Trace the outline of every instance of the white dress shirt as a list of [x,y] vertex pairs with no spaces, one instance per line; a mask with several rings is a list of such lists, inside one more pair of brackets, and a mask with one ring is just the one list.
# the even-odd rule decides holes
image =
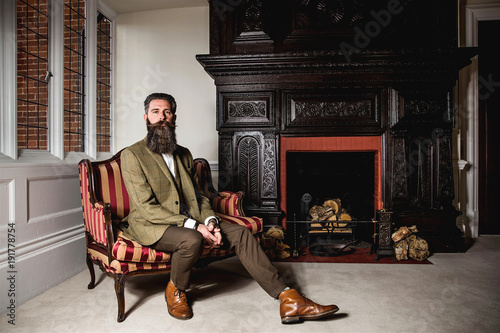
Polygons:
[[[172,154],[162,154],[163,159],[172,175],[175,179],[175,162],[174,158]],[[189,218],[187,219],[186,219],[183,226],[187,228],[194,229],[196,224],[196,220]],[[216,219],[216,217],[214,216],[209,216],[204,222],[205,225],[208,225],[212,219]]]

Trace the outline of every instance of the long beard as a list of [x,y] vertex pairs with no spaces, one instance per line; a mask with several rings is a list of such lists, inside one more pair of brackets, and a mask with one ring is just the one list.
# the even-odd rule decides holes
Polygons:
[[[177,143],[176,139],[175,126],[167,122],[165,123],[159,123],[151,124],[148,119],[147,124],[148,131],[147,138],[147,148],[151,151],[155,153],[162,154],[172,154],[177,148]],[[164,126],[162,125],[167,124]]]

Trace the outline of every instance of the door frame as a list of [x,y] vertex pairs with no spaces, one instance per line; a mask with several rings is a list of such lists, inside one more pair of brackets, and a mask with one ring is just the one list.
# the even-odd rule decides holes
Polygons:
[[[467,237],[477,238],[479,234],[479,131],[479,111],[478,56],[474,56],[471,64],[460,72],[459,78],[458,95],[457,126],[459,130],[458,159],[455,164],[458,171],[457,196],[458,208],[463,214],[457,219],[457,223]],[[465,5],[465,47],[478,47],[478,21],[500,20],[500,3]]]

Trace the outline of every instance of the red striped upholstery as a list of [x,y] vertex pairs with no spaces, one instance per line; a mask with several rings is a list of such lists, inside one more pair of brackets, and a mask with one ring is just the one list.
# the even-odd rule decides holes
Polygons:
[[[171,254],[158,251],[125,238],[113,224],[121,220],[129,213],[130,207],[129,197],[122,178],[119,152],[112,158],[106,161],[94,162],[83,160],[79,163],[80,187],[86,236],[87,262],[91,277],[91,282],[87,288],[92,289],[95,285],[95,277],[93,264],[97,264],[106,272],[114,275],[116,286],[115,290],[118,301],[118,322],[125,320],[124,303],[124,284],[126,279],[119,277],[126,274],[155,273],[164,274],[171,269]],[[255,217],[246,217],[241,209],[241,200],[244,193],[221,192],[220,197],[213,186],[209,164],[206,160],[196,164],[200,184],[209,198],[213,199],[214,210],[222,221],[246,226],[255,234],[263,231],[262,219]],[[205,248],[200,258],[223,258],[233,255],[233,251],[226,249],[211,249]]]
[[263,222],[262,218],[256,217],[245,217],[230,215],[228,215],[220,213],[216,213],[219,218],[223,221],[244,226],[245,226],[251,230],[253,234],[259,233],[263,231]]
[[121,220],[128,215],[130,208],[129,197],[124,184],[121,173],[121,159],[119,157],[106,163],[96,165],[95,172],[97,178],[96,182],[98,187],[98,192],[102,201],[105,202],[110,203],[111,206],[112,218]]
[[156,263],[165,262],[170,261],[171,254],[158,251],[152,248],[143,246],[138,243],[134,241],[121,236],[118,236],[116,241],[113,247],[112,253],[114,258],[121,261],[135,262]]
[[[137,262],[116,260],[114,259],[109,263],[107,252],[102,248],[93,243],[93,244],[88,245],[88,252],[92,259],[101,261],[105,270],[114,274],[126,274],[135,271],[157,270],[171,268],[170,254],[168,260],[157,262]],[[227,249],[216,249],[204,248],[203,252],[200,259],[209,258],[222,258],[232,256],[235,252]]]
[[102,202],[96,202],[92,205],[91,199],[88,169],[84,163],[79,163],[79,171],[81,195],[82,202],[85,231],[89,233],[93,238],[97,242],[104,245],[107,245],[106,229]]
[[220,197],[213,198],[212,203],[212,207],[215,212],[219,212],[223,214],[236,216],[240,216],[240,211],[239,207],[240,203],[240,193],[235,193],[227,191],[222,191],[224,192],[219,192]]
[[167,261],[159,263],[129,262],[125,261],[113,260],[109,264],[109,259],[106,251],[99,247],[94,244],[87,244],[87,250],[91,258],[98,261],[102,263],[102,266],[105,271],[115,274],[127,274],[131,272],[137,271],[164,270],[170,269],[171,265],[171,261]]

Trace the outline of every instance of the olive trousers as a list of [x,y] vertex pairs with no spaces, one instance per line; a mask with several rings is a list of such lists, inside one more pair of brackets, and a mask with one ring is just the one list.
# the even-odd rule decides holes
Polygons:
[[[223,244],[222,247],[234,250],[243,265],[248,272],[271,297],[276,298],[286,287],[286,285],[280,276],[278,271],[272,264],[248,228],[238,225],[222,221],[220,225]],[[185,290],[189,289],[192,268],[200,256],[203,250],[204,241],[201,233],[196,230],[182,227],[171,226],[167,229],[160,240],[152,246],[161,252],[172,252],[171,259],[172,263],[170,279],[178,289]]]

